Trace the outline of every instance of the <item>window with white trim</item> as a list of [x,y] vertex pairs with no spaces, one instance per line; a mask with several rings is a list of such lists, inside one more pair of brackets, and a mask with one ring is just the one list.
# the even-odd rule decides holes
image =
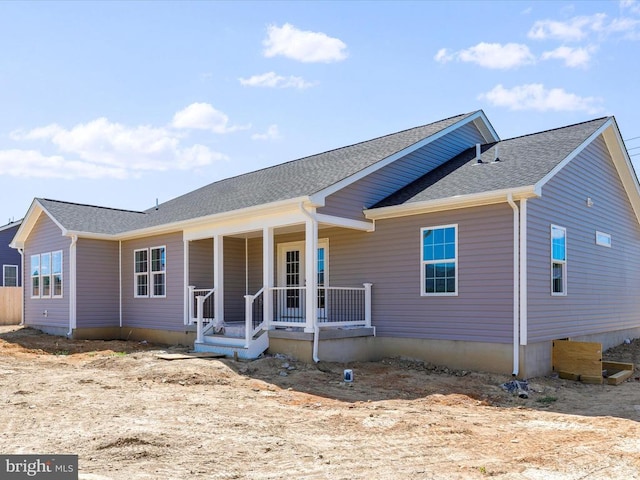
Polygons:
[[457,295],[458,290],[457,273],[458,268],[457,255],[457,225],[447,225],[421,229],[421,296]]
[[612,244],[612,242],[611,235],[603,232],[597,231],[596,232],[596,244],[600,246],[603,246],[611,248]]
[[8,287],[14,287],[18,286],[18,265],[3,265],[3,286]]
[[54,252],[49,252],[33,255],[31,255],[31,268],[30,272],[31,282],[31,298],[63,298],[63,251],[56,251]]
[[134,267],[135,297],[166,297],[166,246],[148,248],[134,250]]
[[551,230],[551,291],[552,295],[561,296],[567,294],[567,276],[566,272],[567,268],[566,232],[566,228],[552,225]]

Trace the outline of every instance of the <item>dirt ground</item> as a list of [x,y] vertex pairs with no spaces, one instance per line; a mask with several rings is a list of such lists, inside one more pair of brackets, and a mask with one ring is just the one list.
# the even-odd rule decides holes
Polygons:
[[[511,379],[506,376],[448,369],[410,360],[390,359],[377,363],[305,364],[278,355],[244,363],[225,359],[162,360],[157,354],[188,351],[138,342],[69,340],[14,326],[0,328],[0,406],[2,410],[0,454],[78,454],[81,480],[181,479],[480,479],[640,479],[640,370],[636,369],[633,377],[619,386],[591,385],[550,377],[528,379],[529,397],[524,399],[500,387]],[[608,360],[640,363],[640,340],[604,353]],[[342,382],[345,367],[354,370],[354,383]]]

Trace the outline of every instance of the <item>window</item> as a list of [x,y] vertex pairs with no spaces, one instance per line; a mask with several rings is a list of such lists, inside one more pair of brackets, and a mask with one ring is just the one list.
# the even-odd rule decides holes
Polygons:
[[552,295],[566,295],[566,286],[567,282],[566,269],[567,262],[566,247],[566,228],[551,225],[551,264],[552,286]]
[[612,244],[611,234],[603,233],[603,232],[596,231],[596,244],[598,245],[607,247],[611,248]]
[[18,286],[18,265],[3,265],[3,286],[8,287],[14,287]]
[[30,273],[31,279],[31,298],[61,298],[63,295],[63,252],[61,251],[43,253],[31,256],[31,269]]
[[457,224],[437,227],[421,229],[422,267],[421,281],[422,295],[457,295],[458,290],[457,285]]
[[134,251],[135,297],[166,297],[166,248],[164,247],[155,247],[148,249],[140,249]]

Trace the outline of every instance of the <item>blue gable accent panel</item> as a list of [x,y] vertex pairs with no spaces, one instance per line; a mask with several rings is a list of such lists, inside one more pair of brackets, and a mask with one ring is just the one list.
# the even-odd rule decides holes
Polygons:
[[363,210],[370,207],[461,153],[478,143],[483,143],[485,139],[474,123],[467,123],[454,131],[418,149],[347,187],[329,196],[324,207],[318,209],[318,213],[341,216],[354,219],[364,219]]

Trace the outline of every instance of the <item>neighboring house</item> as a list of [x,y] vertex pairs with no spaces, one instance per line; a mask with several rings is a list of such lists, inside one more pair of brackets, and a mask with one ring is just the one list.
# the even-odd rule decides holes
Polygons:
[[213,350],[253,359],[266,350],[287,353],[302,359],[336,361],[374,360],[389,356],[417,358],[454,367],[533,376],[551,371],[551,341],[564,338],[602,342],[603,349],[640,335],[640,187],[613,116],[501,141],[481,110],[217,182],[145,211],[128,211],[35,198],[11,246],[25,250],[25,324],[47,331],[82,338],[127,338],[193,345],[198,350]]
[[22,222],[20,221],[12,222],[0,227],[0,264],[1,268],[0,287],[19,287],[22,285],[21,278],[21,268],[22,260],[19,252],[9,246]]

